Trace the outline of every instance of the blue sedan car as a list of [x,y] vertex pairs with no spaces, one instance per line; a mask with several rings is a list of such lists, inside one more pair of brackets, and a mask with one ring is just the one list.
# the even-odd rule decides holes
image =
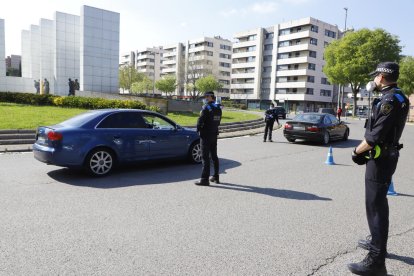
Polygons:
[[167,118],[157,113],[143,110],[117,109],[88,111],[56,125],[45,127],[38,127],[36,135],[36,141],[33,147],[34,157],[38,160],[45,163],[69,168],[84,167],[94,176],[106,176],[117,164],[131,162],[175,158],[186,158],[195,163],[201,163],[201,150],[199,136],[195,130],[183,128]]

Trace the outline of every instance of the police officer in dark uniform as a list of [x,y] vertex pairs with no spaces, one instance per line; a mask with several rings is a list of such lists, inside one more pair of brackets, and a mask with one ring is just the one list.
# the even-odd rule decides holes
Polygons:
[[269,142],[273,142],[272,137],[272,133],[274,125],[275,119],[279,125],[278,116],[278,114],[276,114],[273,103],[270,107],[265,113],[265,120],[266,126],[265,124],[264,138],[263,142],[267,142],[266,141],[268,137]]
[[403,147],[399,143],[407,118],[409,107],[409,100],[397,86],[397,82],[399,75],[399,65],[393,62],[385,62],[379,64],[374,72],[370,73],[376,78],[366,86],[368,90],[375,90],[381,93],[381,97],[373,101],[371,115],[366,125],[365,138],[358,147],[354,149],[352,156],[353,161],[360,165],[366,164],[365,183],[365,194],[366,212],[371,238],[366,240],[359,240],[358,246],[369,251],[364,260],[358,263],[352,263],[348,265],[349,270],[354,273],[360,275],[387,275],[385,260],[387,252],[387,244],[389,224],[389,210],[387,198],[387,194],[392,176],[395,172],[399,156],[399,150]]
[[[203,101],[205,104],[200,112],[200,116],[197,123],[197,131],[199,131],[202,154],[202,172],[201,179],[195,183],[196,185],[207,186],[212,182],[219,183],[219,160],[217,154],[217,139],[219,132],[219,126],[221,121],[222,113],[221,107],[215,103],[215,96],[213,92],[206,92],[204,96],[206,97]],[[209,181],[210,171],[210,155],[213,162],[214,168],[214,174]]]

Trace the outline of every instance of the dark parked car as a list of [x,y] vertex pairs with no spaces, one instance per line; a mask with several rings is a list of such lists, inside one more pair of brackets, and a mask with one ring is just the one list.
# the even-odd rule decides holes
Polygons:
[[336,116],[336,113],[334,109],[332,108],[319,108],[318,113],[325,113],[330,114]]
[[157,113],[143,110],[113,109],[88,111],[56,125],[37,128],[36,141],[33,147],[34,157],[38,160],[45,163],[65,167],[85,167],[92,175],[101,176],[108,174],[117,164],[131,162],[172,158],[188,158],[191,162],[201,163],[201,152],[198,133],[194,130],[184,128],[167,118]]
[[312,113],[304,113],[296,116],[293,120],[286,122],[284,129],[284,135],[286,139],[290,142],[295,142],[296,139],[305,139],[303,140],[322,142],[320,143],[327,144],[333,140],[347,140],[349,135],[349,130],[348,126],[343,123],[338,121],[335,116],[330,114]]
[[286,111],[284,107],[277,106],[273,108],[274,112],[274,115],[275,113],[278,117],[279,118],[287,119],[286,118]]

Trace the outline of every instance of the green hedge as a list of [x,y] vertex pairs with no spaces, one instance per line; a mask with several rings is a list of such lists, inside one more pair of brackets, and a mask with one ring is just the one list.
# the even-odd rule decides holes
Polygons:
[[64,107],[72,108],[95,109],[116,108],[139,109],[149,110],[157,112],[161,112],[158,106],[148,106],[139,101],[129,100],[114,100],[99,98],[94,98],[74,96],[67,96],[45,95],[34,94],[30,93],[22,93],[0,92],[0,102],[18,103],[22,104],[39,105],[46,105]]
[[225,100],[227,101],[222,101],[222,105],[226,107],[230,107],[244,110],[247,110],[247,105],[243,103],[238,103],[233,101]]

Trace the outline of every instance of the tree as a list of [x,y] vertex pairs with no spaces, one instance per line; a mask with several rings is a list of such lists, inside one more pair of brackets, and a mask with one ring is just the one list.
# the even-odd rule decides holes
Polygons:
[[197,79],[195,83],[197,90],[201,92],[202,93],[204,93],[208,91],[214,91],[219,89],[223,86],[218,81],[213,75],[208,75],[208,76]]
[[188,93],[192,100],[198,100],[202,92],[197,89],[196,81],[199,79],[212,74],[211,64],[207,63],[210,61],[203,59],[197,59],[194,57],[189,59],[186,70],[185,86]]
[[354,116],[357,104],[357,95],[362,85],[366,84],[370,79],[368,74],[375,69],[377,64],[381,62],[388,61],[398,62],[400,58],[401,46],[399,46],[399,39],[382,29],[368,30],[370,29],[360,29],[362,30],[346,33],[344,37],[329,44],[325,49],[324,58],[326,62],[323,71],[327,76],[330,83],[344,85],[350,84],[352,90],[354,101],[353,112]]
[[132,84],[143,80],[145,76],[145,74],[138,72],[137,69],[132,66],[121,66],[119,70],[119,85],[123,90],[123,91],[127,90],[130,91],[131,87]]
[[399,85],[406,95],[411,95],[414,91],[414,57],[410,56],[407,56],[402,59],[400,63],[400,76],[398,82]]
[[171,96],[175,91],[177,85],[176,82],[176,78],[173,76],[167,76],[159,80],[155,83],[155,88],[156,86],[157,90],[161,91],[167,94],[167,96]]
[[153,88],[153,81],[146,76],[144,76],[142,80],[137,82],[134,82],[131,86],[130,92],[133,93],[144,93],[144,92],[148,94],[149,90],[152,90]]

